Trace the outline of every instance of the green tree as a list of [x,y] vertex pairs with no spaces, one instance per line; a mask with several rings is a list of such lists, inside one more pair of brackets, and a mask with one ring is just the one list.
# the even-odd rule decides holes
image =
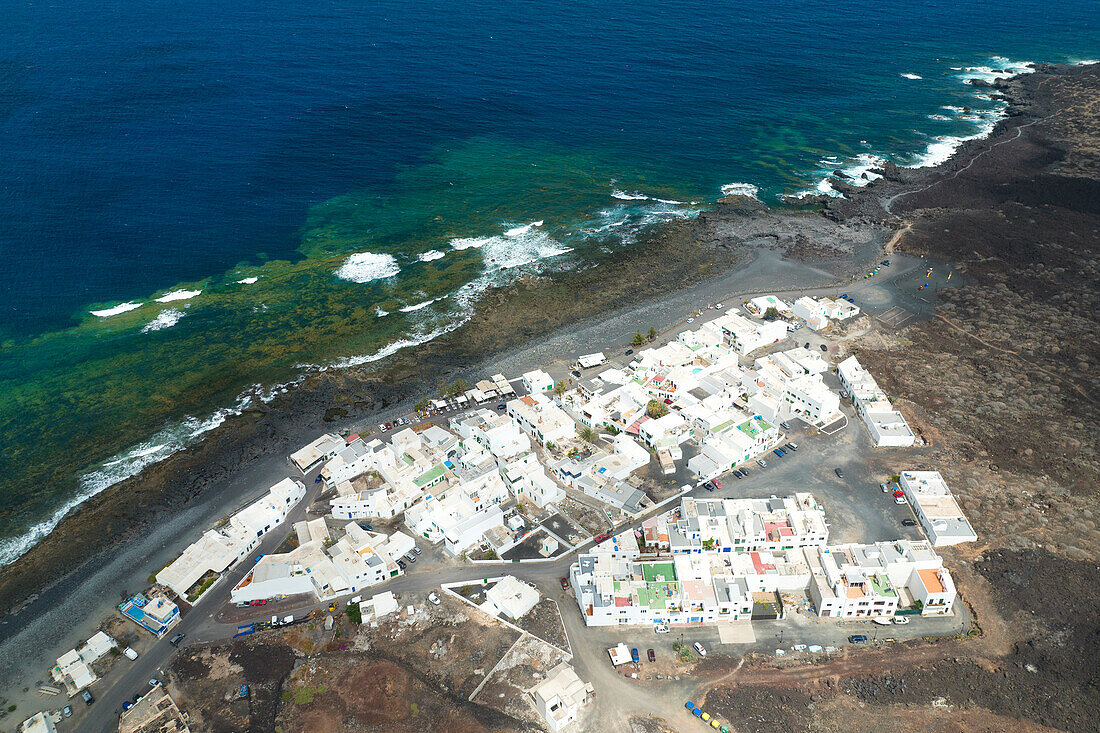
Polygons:
[[644,344],[646,341],[646,337],[642,335],[640,331],[637,331],[631,341],[632,346],[638,346]]
[[778,310],[774,307],[769,307],[765,312],[764,319],[768,321],[773,321],[779,318],[779,314]]
[[664,402],[654,399],[649,401],[646,408],[646,414],[650,417],[655,419],[668,414],[670,409],[668,407]]
[[579,434],[582,440],[589,442],[595,442],[596,438],[596,433],[592,429],[588,427],[583,427]]
[[429,405],[429,400],[425,395],[414,405],[414,409],[419,412],[423,412],[427,410]]
[[651,341],[655,340],[658,334],[657,330],[651,326],[648,332],[648,339]]
[[567,385],[565,381],[559,381],[554,385],[553,390],[554,394],[559,397],[566,391]]
[[702,542],[702,548],[707,550],[711,550],[715,549],[716,545],[716,540],[712,538],[708,538]]

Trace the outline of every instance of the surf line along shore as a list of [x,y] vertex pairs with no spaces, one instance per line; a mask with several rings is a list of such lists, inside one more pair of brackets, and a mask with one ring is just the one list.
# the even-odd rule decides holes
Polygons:
[[[0,608],[8,612],[0,628],[0,682],[25,685],[49,663],[50,652],[85,633],[70,622],[60,639],[57,618],[97,620],[126,593],[145,588],[147,577],[217,519],[260,493],[287,472],[285,455],[319,434],[368,420],[377,422],[410,409],[416,399],[435,390],[440,381],[501,371],[510,375],[560,359],[569,349],[617,351],[636,329],[667,328],[706,303],[735,300],[739,294],[824,287],[844,282],[878,258],[891,230],[881,200],[909,187],[919,187],[950,173],[982,150],[983,141],[973,141],[940,168],[914,171],[887,170],[887,178],[864,189],[843,188],[849,198],[837,209],[831,201],[823,214],[771,212],[750,198],[732,197],[695,221],[671,223],[653,230],[636,246],[591,269],[549,278],[532,278],[487,294],[474,318],[454,332],[365,369],[332,370],[311,376],[295,389],[228,420],[197,445],[173,455],[92,498],[61,523],[53,533],[0,574]],[[784,259],[776,247],[798,257]],[[993,137],[1010,128],[1003,122]]]

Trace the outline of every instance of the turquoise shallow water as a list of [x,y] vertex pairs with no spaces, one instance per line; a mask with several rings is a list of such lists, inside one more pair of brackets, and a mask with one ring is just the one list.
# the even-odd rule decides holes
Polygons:
[[640,230],[671,217],[691,217],[726,190],[750,193],[773,205],[782,193],[828,190],[831,170],[859,177],[882,156],[907,165],[932,164],[949,154],[959,139],[983,133],[996,119],[997,105],[965,80],[995,77],[1027,60],[1079,60],[1098,56],[1095,4],[1026,2],[999,9],[977,2],[863,6],[749,2],[730,7],[696,2],[571,4],[394,2],[225,8],[119,1],[10,8],[0,33],[0,264],[7,276],[0,292],[0,517],[0,561],[11,560],[47,531],[79,500],[193,439],[237,405],[244,388],[292,381],[312,365],[367,363],[459,324],[484,288],[523,273],[581,267],[599,253],[631,245]]

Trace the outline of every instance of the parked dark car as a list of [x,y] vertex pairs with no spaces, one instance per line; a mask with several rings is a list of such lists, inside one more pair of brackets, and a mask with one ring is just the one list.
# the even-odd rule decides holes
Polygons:
[[568,591],[569,587],[569,583],[568,578],[564,577],[560,577],[560,583],[563,591]]
[[739,470],[735,470],[731,473],[736,479],[740,480],[742,477],[742,472]]
[[92,694],[86,689],[81,691],[81,696],[86,705],[92,705],[95,700]]
[[400,569],[403,571],[407,568],[407,564],[402,560],[398,560],[398,564]]
[[178,647],[180,643],[184,639],[186,635],[182,633],[179,633],[172,637],[170,641],[170,644],[175,647]]
[[854,635],[850,635],[848,638],[849,643],[855,644],[860,643],[864,643],[868,641],[868,636],[861,634]]
[[651,648],[647,650],[647,657],[649,662],[655,662],[656,658],[654,649]]
[[703,484],[703,488],[704,488],[709,492],[713,492],[715,487],[713,483],[708,481]]
[[820,348],[823,352],[827,352],[829,350],[828,349],[827,345],[821,343]]
[[633,663],[638,664],[640,660],[639,652],[637,648],[631,648],[631,658]]
[[628,356],[633,354],[635,350],[631,349],[627,349],[624,353],[624,355]]
[[917,522],[912,519],[905,519],[901,522],[903,526],[910,527],[916,526]]
[[839,467],[835,469],[835,473],[837,477],[842,479],[844,478],[844,474],[841,468],[839,468]]

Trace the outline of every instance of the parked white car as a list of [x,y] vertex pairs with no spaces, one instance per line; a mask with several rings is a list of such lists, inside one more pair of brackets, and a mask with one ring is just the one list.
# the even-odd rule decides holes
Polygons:
[[656,633],[661,634],[665,634],[669,633],[669,629],[668,624],[660,623],[655,625],[654,629]]
[[441,601],[437,594],[434,591],[428,594],[428,601],[435,605],[440,605]]
[[694,642],[693,647],[698,654],[702,657],[706,656],[707,652],[703,645],[699,642]]
[[896,616],[892,620],[894,624],[901,625],[910,624],[910,619],[906,617]]

